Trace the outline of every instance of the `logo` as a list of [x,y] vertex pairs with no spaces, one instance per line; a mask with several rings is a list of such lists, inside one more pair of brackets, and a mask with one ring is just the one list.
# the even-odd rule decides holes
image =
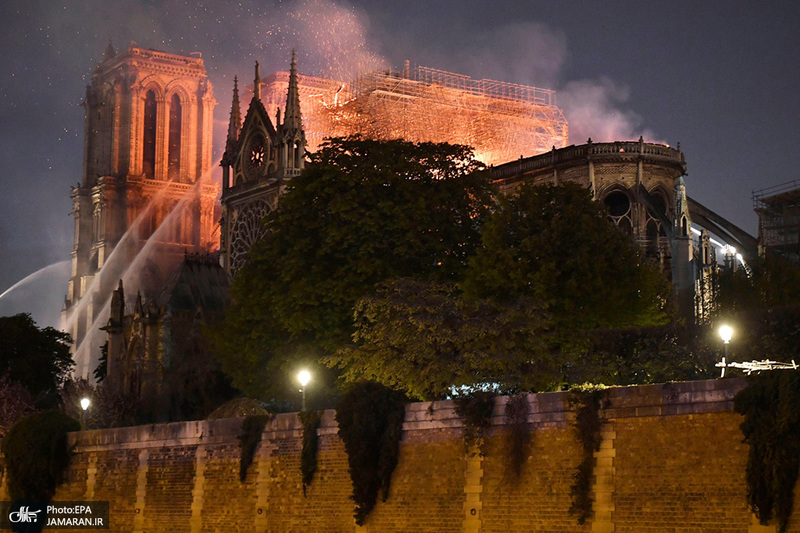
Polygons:
[[25,499],[14,502],[6,501],[0,501],[0,533],[10,530],[27,533],[40,532],[43,528],[52,529],[68,529],[72,530],[85,529],[109,529],[109,501],[55,501],[43,502]]
[[38,514],[42,510],[31,511],[29,507],[25,506],[21,506],[18,511],[13,511],[9,513],[9,521],[12,523],[36,523],[38,520]]

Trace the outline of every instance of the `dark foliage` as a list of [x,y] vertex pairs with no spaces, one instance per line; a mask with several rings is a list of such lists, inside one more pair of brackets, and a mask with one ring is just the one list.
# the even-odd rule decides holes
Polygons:
[[582,452],[582,458],[574,475],[574,481],[571,487],[572,501],[569,513],[576,516],[579,524],[584,524],[587,519],[591,517],[592,507],[591,489],[594,466],[594,452],[599,450],[601,442],[601,430],[602,424],[599,414],[603,391],[598,389],[576,390],[571,391],[570,402],[571,406],[576,410],[574,425],[576,433]]
[[17,421],[35,411],[34,398],[27,389],[20,384],[11,380],[6,376],[0,376],[0,440]]
[[405,392],[411,397],[427,400],[445,399],[454,387],[474,387],[487,382],[497,383],[503,389],[545,389],[560,380],[559,365],[547,348],[547,315],[533,302],[524,297],[510,303],[482,300],[463,299],[454,284],[437,283],[403,278],[379,284],[374,295],[362,298],[355,306],[355,330],[353,344],[324,359],[326,363],[342,368],[344,378],[349,381],[368,379]]
[[57,411],[42,411],[19,420],[9,431],[2,442],[2,450],[5,457],[9,492],[12,501],[23,498],[41,501],[49,501],[55,492],[57,486],[62,482],[64,473],[69,464],[70,452],[67,447],[67,432],[80,430],[80,422]]
[[336,419],[339,425],[339,435],[343,442],[348,456],[349,470],[353,486],[353,493],[352,497],[355,502],[354,518],[358,525],[363,525],[365,518],[375,506],[379,490],[384,501],[388,498],[391,476],[398,462],[399,446],[405,412],[405,396],[379,384],[371,382],[363,382],[354,385],[340,400],[337,406]]
[[262,434],[265,427],[271,418],[271,415],[251,415],[244,419],[242,427],[242,433],[238,438],[240,445],[240,470],[239,475],[241,483],[245,481],[249,467],[253,462],[257,448],[261,441]]
[[469,394],[454,399],[455,409],[457,413],[464,421],[465,426],[464,431],[465,450],[472,454],[477,447],[479,455],[483,455],[483,446],[487,430],[490,426],[494,403],[494,396],[487,391],[476,390]]
[[751,310],[800,305],[800,292],[793,290],[787,290],[787,287],[797,287],[800,283],[800,266],[776,254],[769,252],[750,263],[751,275],[741,268],[734,271],[723,268],[716,276],[716,304],[719,315],[729,315]]
[[739,392],[734,400],[735,411],[745,417],[740,427],[749,448],[748,462],[746,472],[748,505],[762,524],[766,525],[774,514],[778,521],[780,533],[785,533],[792,513],[795,486],[800,468],[800,373],[793,371],[772,371],[751,377],[748,387]]
[[6,375],[12,380],[22,385],[33,395],[39,407],[44,408],[54,407],[57,401],[59,388],[66,379],[74,364],[70,352],[71,339],[69,335],[51,327],[39,328],[29,314],[19,314],[12,316],[0,317],[0,375]]
[[301,456],[301,469],[304,497],[306,493],[306,488],[312,481],[317,468],[317,456],[319,441],[317,431],[321,422],[321,416],[319,411],[301,411],[298,416],[303,426],[303,436]]
[[663,326],[617,330],[596,330],[588,333],[586,337],[588,346],[586,352],[566,369],[565,375],[567,383],[602,383],[606,385],[628,385],[709,379],[719,375],[713,364],[719,359],[720,347],[717,332],[707,328],[672,324]]
[[515,194],[502,197],[497,208],[481,229],[482,245],[471,259],[461,287],[468,296],[508,301],[523,296],[534,298],[548,310],[564,341],[580,342],[584,330],[639,327],[663,324],[669,319],[668,301],[671,293],[668,280],[644,258],[642,250],[608,220],[605,214],[586,188],[574,183],[558,186],[523,185]]
[[96,383],[101,383],[105,378],[107,374],[108,364],[108,340],[100,347],[101,355],[99,359],[98,365],[93,372],[93,374]]
[[521,475],[522,469],[528,455],[531,437],[531,430],[528,423],[528,418],[530,407],[527,394],[521,393],[509,397],[505,409],[505,414],[510,431],[509,440],[510,444],[509,457],[509,465],[512,473],[517,478]]
[[265,219],[267,234],[248,254],[248,263],[237,274],[232,287],[233,303],[213,342],[225,372],[233,378],[233,385],[249,396],[265,399],[297,398],[287,378],[300,364],[314,369],[316,392],[333,383],[335,376],[326,378],[324,368],[314,367],[320,357],[352,342],[354,306],[359,299],[372,293],[377,283],[397,277],[451,281],[458,279],[470,255],[479,244],[479,224],[491,204],[489,176],[467,147],[441,144],[376,141],[351,138],[326,141],[301,176],[293,178],[277,209]]

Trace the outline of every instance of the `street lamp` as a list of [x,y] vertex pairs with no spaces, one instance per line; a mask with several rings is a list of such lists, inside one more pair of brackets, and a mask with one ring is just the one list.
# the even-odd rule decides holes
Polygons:
[[302,370],[298,373],[297,378],[301,386],[302,400],[302,411],[306,411],[306,387],[310,381],[311,377],[310,373],[306,370]]
[[80,405],[82,410],[81,413],[81,420],[84,430],[86,425],[85,420],[86,416],[86,412],[90,406],[91,402],[88,397],[83,397],[80,401]]
[[719,335],[723,342],[724,346],[724,355],[727,361],[728,355],[728,347],[733,334],[733,329],[728,325],[722,325],[719,329]]

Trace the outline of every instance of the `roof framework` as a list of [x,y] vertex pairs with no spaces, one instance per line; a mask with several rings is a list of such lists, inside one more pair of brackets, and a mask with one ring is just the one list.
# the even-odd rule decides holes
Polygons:
[[[310,151],[314,151],[325,137],[359,134],[367,138],[384,139],[402,138],[414,142],[448,142],[472,146],[478,159],[487,164],[496,164],[566,146],[568,141],[568,126],[562,110],[557,107],[555,91],[485,79],[477,80],[463,75],[425,67],[407,68],[402,73],[386,71],[368,73],[350,83],[300,75],[301,108]],[[288,76],[277,73],[266,80],[263,101],[281,106],[280,94],[284,94]]]

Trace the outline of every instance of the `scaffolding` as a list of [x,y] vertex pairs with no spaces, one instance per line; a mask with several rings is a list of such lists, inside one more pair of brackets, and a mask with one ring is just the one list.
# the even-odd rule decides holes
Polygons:
[[[472,146],[478,159],[487,164],[497,164],[567,146],[568,126],[562,110],[557,107],[555,91],[486,79],[476,80],[467,76],[421,66],[411,69],[407,64],[402,72],[383,71],[368,73],[349,83],[305,76],[299,76],[301,106],[309,151],[314,151],[325,137],[359,134],[367,138],[382,139],[400,138],[415,142],[446,142]],[[288,74],[279,72],[266,79],[262,99],[267,106],[280,105],[285,98]]]
[[794,180],[776,186],[753,192],[754,208],[759,218],[759,243],[762,250],[775,252],[787,258],[796,262],[800,261],[800,180]]

